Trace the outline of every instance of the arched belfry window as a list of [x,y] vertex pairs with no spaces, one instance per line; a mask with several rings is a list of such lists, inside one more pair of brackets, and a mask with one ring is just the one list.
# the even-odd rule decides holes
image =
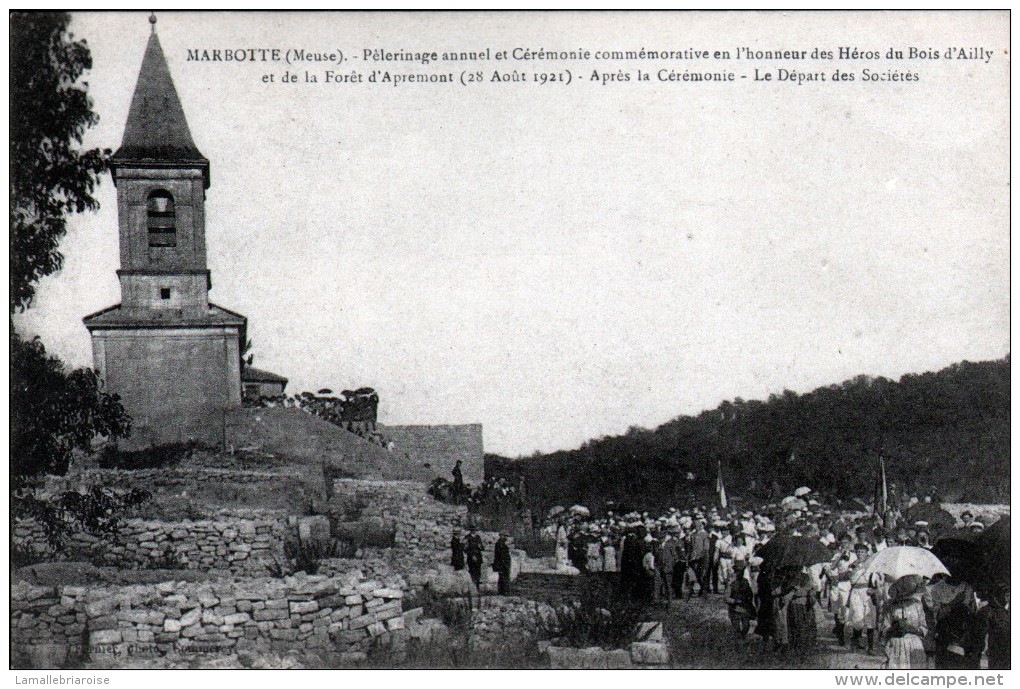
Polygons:
[[176,221],[174,201],[170,193],[163,190],[156,190],[149,194],[147,202],[147,213],[148,243],[150,247],[176,247]]

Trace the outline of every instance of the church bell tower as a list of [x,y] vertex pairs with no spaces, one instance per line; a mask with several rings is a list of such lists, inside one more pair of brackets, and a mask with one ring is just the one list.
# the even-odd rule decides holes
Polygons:
[[128,311],[199,316],[208,309],[209,272],[207,268],[205,238],[205,191],[210,185],[210,163],[195,146],[157,35],[154,30],[150,37],[131,104],[122,144],[111,161],[111,169],[118,193],[119,220],[122,305]]
[[125,445],[134,448],[187,441],[221,444],[227,410],[241,406],[240,372],[247,322],[244,317],[208,301],[212,283],[206,257],[205,192],[210,186],[210,164],[195,145],[151,16],[152,28],[130,106],[122,143],[109,163],[117,192],[120,256],[121,303],[83,319],[92,337],[95,365],[110,391],[119,394],[132,420],[132,436]]

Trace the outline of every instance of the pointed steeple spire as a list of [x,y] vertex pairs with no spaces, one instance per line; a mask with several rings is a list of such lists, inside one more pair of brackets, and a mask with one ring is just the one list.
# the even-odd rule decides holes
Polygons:
[[207,171],[209,162],[197,148],[194,142],[153,23],[131,104],[122,142],[112,161],[113,165],[141,165],[201,167]]

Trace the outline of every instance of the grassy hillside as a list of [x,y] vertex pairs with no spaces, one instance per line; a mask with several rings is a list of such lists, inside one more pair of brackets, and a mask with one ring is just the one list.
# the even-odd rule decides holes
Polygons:
[[290,461],[299,466],[317,466],[323,462],[339,471],[339,475],[355,478],[380,479],[416,479],[426,481],[433,477],[428,468],[416,465],[401,454],[387,450],[331,423],[298,409],[277,407],[237,410],[228,416],[230,441],[237,447],[257,447],[262,451]]
[[869,497],[879,456],[885,457],[889,481],[911,494],[931,493],[948,501],[1009,502],[1010,361],[1008,355],[1002,360],[977,363],[963,362],[937,372],[906,375],[898,381],[862,376],[800,395],[787,390],[760,401],[731,400],[695,416],[681,416],[653,430],[633,428],[625,435],[590,441],[578,449],[513,460],[493,455],[487,456],[487,476],[525,476],[529,503],[539,511],[552,505],[579,502],[596,508],[609,499],[634,507],[658,508],[711,497],[719,463],[729,492],[758,499],[805,484],[835,498]]

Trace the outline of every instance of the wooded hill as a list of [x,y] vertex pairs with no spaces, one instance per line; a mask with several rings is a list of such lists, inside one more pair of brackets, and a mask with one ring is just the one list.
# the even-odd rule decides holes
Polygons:
[[940,371],[905,375],[898,381],[864,375],[803,394],[785,391],[764,401],[733,399],[695,416],[681,416],[653,430],[631,428],[625,435],[589,441],[577,449],[513,460],[492,454],[486,457],[486,476],[525,477],[528,504],[542,515],[551,505],[581,503],[598,510],[610,499],[629,508],[654,509],[712,499],[719,462],[729,494],[755,500],[786,494],[802,484],[834,499],[871,498],[880,454],[884,457],[889,482],[913,495],[933,494],[944,501],[1008,502],[1010,479],[1010,355],[999,361],[957,363]]

